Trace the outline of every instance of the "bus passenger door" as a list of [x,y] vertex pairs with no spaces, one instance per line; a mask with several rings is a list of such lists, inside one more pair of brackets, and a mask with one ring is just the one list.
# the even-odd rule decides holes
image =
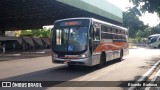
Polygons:
[[100,29],[98,28],[94,28],[93,31],[93,50],[94,52],[96,48],[100,43]]
[[96,49],[100,43],[100,28],[93,28],[93,35],[92,39],[93,37],[92,47],[93,61],[92,60],[93,65],[99,64],[100,60],[100,52],[96,51]]

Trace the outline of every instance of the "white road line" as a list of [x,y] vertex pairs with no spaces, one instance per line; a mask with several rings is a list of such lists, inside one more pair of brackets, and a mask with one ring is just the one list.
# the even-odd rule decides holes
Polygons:
[[[110,72],[111,71],[112,71],[116,69],[122,65],[122,62],[117,62],[119,63],[115,63],[110,66],[106,66],[101,69],[97,70],[96,70],[93,72],[82,77],[77,80],[80,81],[92,81]],[[112,67],[112,65],[113,65],[113,66]],[[97,75],[97,73],[98,73],[98,74]]]
[[38,53],[46,53],[44,52],[22,52],[25,53],[29,54]]
[[3,54],[1,55],[0,56],[20,56],[22,54]]
[[[140,79],[139,78],[135,84],[139,82],[145,81],[155,70],[160,64],[160,59],[157,63],[152,66],[152,68],[150,68]],[[137,87],[131,87],[127,90],[133,90]]]
[[[101,77],[106,74],[113,70],[117,69],[118,67],[123,66],[121,64],[123,63],[121,62],[117,63],[115,63],[114,66],[108,67],[110,66],[103,67],[103,68],[99,70],[95,70],[95,71],[82,77],[79,79],[77,80],[80,81],[93,81],[98,78]],[[75,90],[78,88],[76,87],[69,87],[69,89],[67,90]],[[81,86],[82,84],[82,86],[88,83],[86,82],[84,82],[79,85]],[[78,82],[76,83],[74,84],[76,85],[78,83],[80,83]],[[76,80],[71,80],[74,81]],[[98,72],[98,76],[97,74]]]
[[[151,80],[151,84],[153,84],[153,82],[158,78],[156,77],[160,76],[160,69],[156,74],[154,78]],[[145,90],[150,90],[151,87],[146,87]]]

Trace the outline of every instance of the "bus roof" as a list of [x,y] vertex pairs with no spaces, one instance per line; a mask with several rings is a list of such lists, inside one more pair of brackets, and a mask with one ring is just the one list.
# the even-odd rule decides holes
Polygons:
[[152,34],[154,35],[150,35],[149,37],[153,37],[160,36],[160,34]]
[[126,28],[116,25],[103,21],[93,18],[85,17],[78,17],[76,18],[69,18],[57,20],[56,19],[55,23],[61,21],[67,20],[78,19],[87,19],[100,23],[105,24],[112,27],[119,28],[123,30],[127,31],[127,28]]
[[55,23],[61,21],[67,20],[78,19],[90,19],[92,18],[82,17],[79,17],[75,18],[69,18],[56,20]]
[[97,22],[100,23],[105,24],[112,27],[117,28],[119,28],[123,30],[127,31],[127,28],[126,28],[116,25],[103,21],[97,19],[91,18],[92,20]]

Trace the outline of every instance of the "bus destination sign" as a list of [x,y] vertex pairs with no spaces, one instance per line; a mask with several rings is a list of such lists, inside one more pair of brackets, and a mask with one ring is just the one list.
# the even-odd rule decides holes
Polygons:
[[69,21],[65,22],[61,22],[60,25],[61,26],[72,26],[81,25],[82,23],[82,21]]

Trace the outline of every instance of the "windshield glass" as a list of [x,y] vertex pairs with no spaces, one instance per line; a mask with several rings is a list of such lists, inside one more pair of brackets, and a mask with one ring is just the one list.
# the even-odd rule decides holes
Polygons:
[[62,28],[56,29],[54,33],[55,37],[53,46],[53,50],[57,52],[77,52],[84,51],[87,47],[87,37],[88,27],[65,27],[67,28]]
[[158,37],[154,37],[149,40],[149,44],[153,43],[157,41]]

